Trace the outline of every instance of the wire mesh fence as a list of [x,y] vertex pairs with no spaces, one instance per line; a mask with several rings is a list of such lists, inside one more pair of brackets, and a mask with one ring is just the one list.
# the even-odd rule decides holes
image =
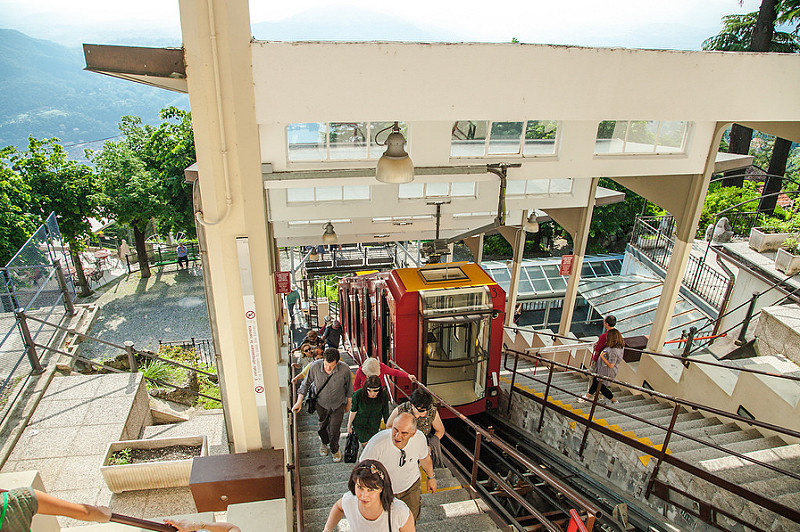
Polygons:
[[[51,213],[47,219],[4,267],[0,269],[0,424],[5,420],[17,399],[23,392],[34,371],[35,362],[43,353],[30,348],[15,313],[16,309],[23,308],[30,314],[50,323],[60,323],[66,314],[65,297],[71,302],[75,296],[75,289],[69,273],[73,268],[69,255],[65,248],[55,215]],[[32,322],[29,329],[30,339],[34,344],[47,345],[51,341],[57,329],[44,323]]]

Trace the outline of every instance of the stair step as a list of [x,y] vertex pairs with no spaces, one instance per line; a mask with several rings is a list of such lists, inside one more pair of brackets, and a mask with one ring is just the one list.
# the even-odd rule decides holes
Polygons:
[[[784,441],[777,437],[765,438],[759,437],[744,440],[731,443],[725,443],[724,446],[727,452],[707,447],[686,452],[680,453],[680,459],[692,462],[697,462],[704,460],[726,456],[732,451],[742,454],[746,453],[785,445]],[[673,451],[674,454],[679,454]]]
[[[686,434],[691,434],[695,431],[707,427],[722,425],[718,420],[700,417],[700,419],[692,418],[681,421],[681,416],[680,414],[674,430]],[[663,443],[666,436],[666,432],[669,422],[669,417],[665,421],[661,421],[660,427],[645,426],[635,431],[639,437],[648,437],[655,444]],[[673,433],[670,439],[670,444],[687,439],[683,436]],[[699,414],[686,414],[694,416]]]
[[303,478],[302,483],[302,489],[304,504],[305,506],[307,500],[312,500],[316,497],[323,496],[329,493],[334,493],[340,496],[348,490],[348,484],[347,479],[327,484],[318,484],[310,485]]
[[781,496],[789,494],[795,494],[800,493],[800,481],[789,477],[777,477],[742,483],[740,486],[744,488],[772,499],[776,499]]
[[[728,423],[724,424],[720,423],[719,424],[701,427],[701,428],[686,432],[688,435],[707,442],[713,436],[732,433],[741,432],[741,429],[733,423]],[[682,438],[678,437],[674,440],[671,439],[669,446],[673,453],[687,452],[705,446],[705,444],[696,442],[687,438]]]
[[422,523],[421,521],[415,530],[422,532],[460,532],[469,531],[478,532],[499,530],[497,526],[487,514],[448,517],[444,520]]
[[[731,456],[714,460],[707,460],[700,463],[701,467],[718,476],[738,484],[742,484],[770,478],[781,477],[782,474],[760,465],[745,461],[737,457]],[[748,453],[749,457],[785,471],[794,472],[800,471],[800,445],[795,444],[756,452]]]

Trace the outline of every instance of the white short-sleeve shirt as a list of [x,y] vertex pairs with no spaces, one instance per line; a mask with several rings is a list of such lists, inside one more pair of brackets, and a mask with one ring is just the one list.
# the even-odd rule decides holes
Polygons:
[[395,494],[408,490],[420,479],[419,460],[425,459],[429,453],[426,437],[419,430],[411,437],[403,450],[405,454],[404,466],[400,466],[401,450],[396,447],[392,440],[392,429],[386,429],[379,432],[369,440],[361,455],[360,460],[373,459],[381,462],[388,471],[392,484],[393,490]]
[[410,511],[407,505],[401,500],[394,498],[391,507],[391,529],[389,529],[387,511],[383,511],[381,515],[375,520],[371,521],[363,517],[358,508],[358,499],[350,492],[346,492],[342,498],[342,506],[345,517],[349,524],[351,532],[389,532],[399,532],[401,526],[405,524],[409,517]]

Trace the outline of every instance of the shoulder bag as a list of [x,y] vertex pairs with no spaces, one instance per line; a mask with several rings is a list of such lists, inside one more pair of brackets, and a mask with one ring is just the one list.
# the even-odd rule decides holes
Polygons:
[[329,375],[327,379],[318,392],[316,391],[313,383],[309,388],[309,390],[305,400],[307,407],[308,413],[314,413],[316,410],[317,400],[319,395],[328,383],[332,377],[336,370],[334,367],[334,371]]

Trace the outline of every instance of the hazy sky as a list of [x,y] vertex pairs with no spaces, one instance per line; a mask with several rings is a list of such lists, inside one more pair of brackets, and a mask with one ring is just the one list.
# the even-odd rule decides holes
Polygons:
[[[761,0],[746,0],[740,8],[738,0],[572,0],[568,2],[556,2],[552,0],[496,0],[488,2],[457,0],[406,0],[402,2],[295,0],[283,2],[251,0],[251,23],[274,22],[311,10],[341,5],[352,6],[395,17],[429,31],[462,40],[507,42],[513,36],[524,42],[618,46],[682,47],[687,35],[705,37],[718,32],[722,15],[757,10]],[[134,34],[139,41],[152,40],[154,45],[164,44],[158,40],[180,40],[178,0],[0,0],[0,27],[17,29],[32,36],[71,45],[86,42],[110,42],[109,34],[124,38]],[[670,45],[670,35],[674,35],[674,44]],[[647,41],[652,34],[653,44]]]

